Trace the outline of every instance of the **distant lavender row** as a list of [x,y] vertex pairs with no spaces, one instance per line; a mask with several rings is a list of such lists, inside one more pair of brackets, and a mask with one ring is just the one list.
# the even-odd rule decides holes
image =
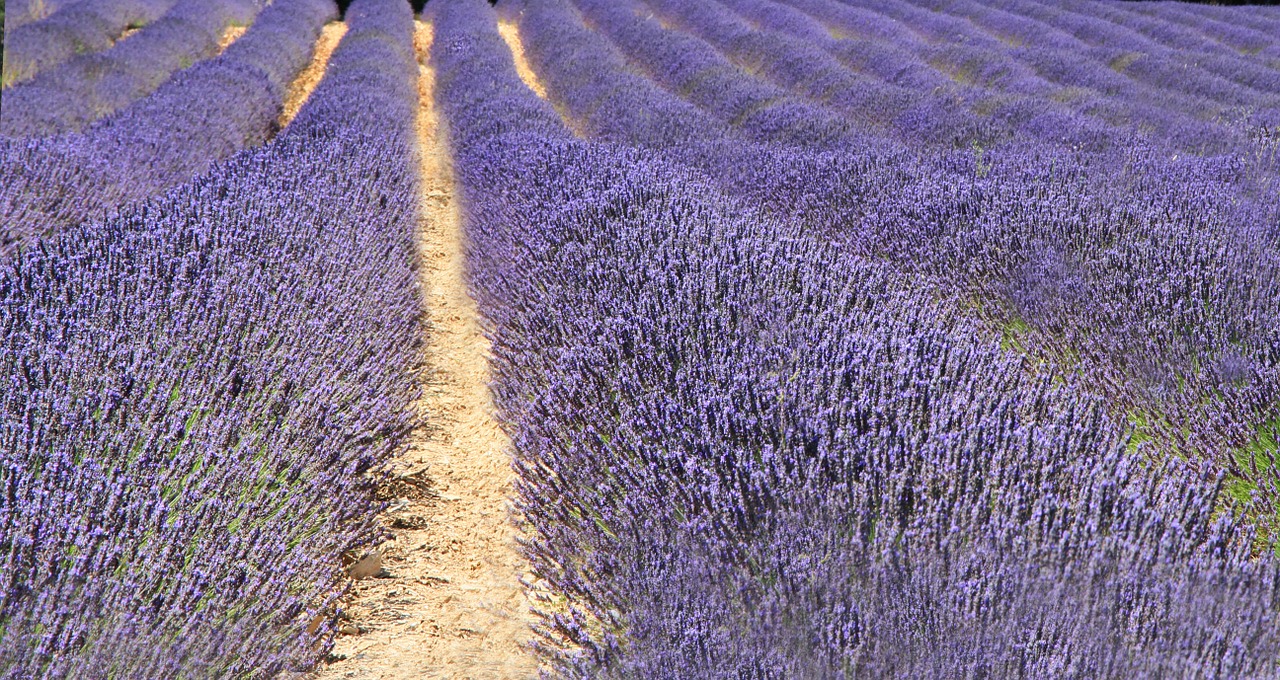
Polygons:
[[643,11],[641,3],[634,1],[579,0],[576,4],[599,32],[608,36],[631,61],[667,90],[675,92],[757,141],[778,141],[813,148],[828,148],[865,143],[866,137],[854,124],[830,110],[804,101],[777,87],[748,76],[703,41],[682,33],[666,30]]
[[629,69],[624,58],[602,37],[586,28],[577,11],[565,2],[535,0],[526,4],[519,18],[519,25],[530,62],[566,113],[585,126],[587,132],[596,138],[657,149],[675,148],[721,138],[731,133],[730,128],[698,108],[666,92],[652,81]]
[[370,472],[405,444],[418,370],[419,296],[413,269],[416,183],[412,144],[416,95],[410,9],[399,0],[357,0],[347,12],[349,30],[295,127],[264,148],[242,153],[195,181],[102,221],[72,228],[0,266],[0,495],[0,678],[161,678],[264,677],[313,669],[331,645],[337,602],[347,583],[339,556],[379,538]]
[[[1084,6],[1094,20],[1109,19],[1125,34],[1127,40],[1096,43],[1086,33],[1082,42],[1078,37],[1072,53],[1078,60],[1108,66],[1141,83],[1158,88],[1166,106],[1201,100],[1211,102],[1218,107],[1217,115],[1228,120],[1242,116],[1232,108],[1244,108],[1246,116],[1257,124],[1280,125],[1280,74],[1265,65],[1254,55],[1244,55],[1215,43],[1197,31],[1164,24],[1152,40],[1137,30],[1144,22],[1134,20],[1122,4],[1097,3]],[[1071,37],[1037,22],[1020,21],[1016,15],[973,2],[958,2],[946,6],[946,11],[961,15],[983,29],[997,34],[1008,33],[1014,20],[1028,27],[1020,38],[1033,46],[1047,39],[1040,36]]]
[[5,92],[5,106],[0,115],[0,135],[27,138],[79,131],[95,120],[110,115],[155,90],[177,71],[216,54],[227,26],[248,24],[259,9],[247,0],[214,0],[210,2],[182,2],[134,36],[103,52],[81,55]]
[[81,0],[60,7],[46,18],[16,27],[5,35],[5,52],[3,82],[5,87],[26,80],[48,67],[64,62],[78,54],[101,51],[111,46],[127,28],[141,26],[155,20],[174,4],[175,0]]
[[[811,83],[824,81],[823,72],[838,72],[838,65],[912,91],[939,110],[895,119],[895,103],[883,104],[889,110],[871,117],[892,120],[898,131],[909,135],[926,121],[939,120],[948,107],[970,111],[989,132],[985,137],[968,133],[941,135],[942,140],[965,145],[972,141],[987,146],[1014,133],[1047,144],[1101,151],[1124,145],[1139,127],[1113,129],[1107,122],[1121,113],[1108,111],[1101,97],[1076,90],[1069,91],[1032,68],[1010,57],[1008,47],[964,22],[932,12],[901,13],[899,27],[911,27],[934,40],[905,39],[886,44],[864,39],[852,40],[830,36],[826,26],[785,5],[769,0],[727,0],[734,10],[756,23],[749,24],[722,7],[654,1],[655,8],[716,44],[744,64],[762,63],[765,76],[810,96],[826,96]],[[875,34],[881,27],[862,29],[865,15],[851,17],[832,10],[826,13],[845,20],[833,22],[832,27]],[[1156,117],[1161,130],[1195,124]],[[940,136],[928,128],[915,134],[918,142],[930,143]],[[1211,138],[1186,141],[1200,147],[1220,141]],[[803,3],[811,12],[836,2]],[[757,32],[756,24],[769,31],[749,40],[743,37]],[[1154,121],[1140,117],[1140,122],[1150,124]],[[872,103],[884,97],[872,95]],[[805,58],[792,59],[801,52]]]
[[[1239,118],[1242,111],[1231,108],[1256,104],[1260,109],[1243,113],[1260,116],[1259,122],[1275,125],[1275,94],[1250,93],[1209,70],[1215,63],[1222,72],[1221,56],[1197,54],[1188,50],[1170,50],[1126,27],[1114,24],[1103,18],[1115,6],[1105,3],[1069,5],[1054,11],[1034,3],[1017,0],[1003,0],[994,4],[1012,15],[1033,18],[1027,39],[1050,32],[1063,34],[1086,45],[1087,49],[1073,52],[1076,59],[1056,67],[1068,71],[1083,67],[1101,72],[1103,67],[1124,76],[1121,81],[1144,88],[1155,88],[1166,106],[1201,115],[1212,115],[1228,120]],[[1243,69],[1238,54],[1226,68],[1229,74]],[[1253,58],[1243,60],[1244,67],[1253,70],[1262,65]]]
[[[1265,104],[1224,116],[1221,109],[1195,109],[1195,115],[1171,112],[1170,100],[1180,97],[1161,81],[1139,84],[1105,66],[1083,67],[1093,60],[1087,45],[1075,37],[1007,11],[973,3],[949,3],[946,10],[964,15],[964,20],[895,0],[855,7],[830,0],[786,0],[825,24],[774,0],[723,0],[764,28],[795,35],[826,46],[835,53],[886,75],[920,72],[897,59],[885,61],[886,47],[869,46],[868,40],[887,40],[890,51],[910,45],[938,70],[995,88],[972,103],[992,117],[1031,134],[1031,139],[1067,141],[1072,147],[1109,152],[1116,144],[1123,148],[1170,145],[1177,150],[1230,155],[1273,176],[1279,170],[1269,138],[1271,113]],[[1192,66],[1206,56],[1162,50],[1159,58]],[[1075,112],[1064,116],[1039,106],[1045,99],[1068,101]],[[912,88],[937,90],[941,87],[935,80],[912,75]],[[864,40],[847,40],[826,35],[829,30],[867,36]],[[1042,6],[1010,0],[1002,4],[1011,9]],[[884,18],[900,31],[910,28],[905,38],[885,27]],[[699,16],[696,4],[683,7],[684,16]],[[713,13],[722,24],[734,25],[732,19]],[[1026,61],[1038,74],[1028,74],[1019,61]],[[1025,139],[1018,142],[1021,153],[1029,153]],[[931,36],[933,43],[922,42],[917,34]],[[1271,101],[1280,93],[1280,88],[1272,88]],[[1199,120],[1211,114],[1218,116],[1212,121]],[[1109,45],[1122,41],[1108,36]],[[1024,94],[1037,93],[1029,102]],[[786,50],[776,55],[786,60]]]
[[1140,12],[1121,3],[1098,3],[1087,6],[1089,12],[1165,48],[1187,55],[1194,55],[1194,59],[1178,60],[1179,70],[1191,72],[1191,78],[1184,77],[1184,83],[1210,83],[1199,74],[1216,76],[1221,80],[1213,85],[1216,90],[1234,96],[1276,95],[1274,90],[1248,93],[1223,81],[1233,81],[1247,85],[1250,78],[1266,70],[1256,57],[1260,52],[1273,57],[1279,54],[1272,49],[1277,44],[1273,35],[1269,44],[1253,44],[1258,49],[1251,55],[1221,44],[1206,34],[1202,25],[1187,27],[1168,19],[1168,15],[1178,12],[1175,5],[1168,12]]
[[[1151,453],[1159,458],[1190,451],[1229,470],[1248,488],[1264,488],[1270,503],[1280,499],[1280,480],[1265,451],[1254,452],[1252,442],[1267,441],[1280,388],[1277,343],[1267,319],[1280,315],[1276,250],[1262,247],[1280,214],[1274,142],[1257,150],[1271,155],[1270,166],[1245,147],[1234,157],[1169,159],[1161,149],[1135,140],[1125,148],[1104,154],[1061,153],[1027,139],[992,151],[919,153],[872,143],[829,154],[794,153],[715,139],[698,116],[674,115],[663,126],[654,125],[653,111],[675,110],[652,85],[634,87],[616,61],[563,5],[549,0],[529,0],[520,19],[527,52],[555,100],[569,113],[582,112],[593,135],[657,151],[711,174],[726,189],[841,240],[852,250],[942,279],[969,296],[977,294],[983,308],[1018,344],[1088,375],[1086,382],[1112,399],[1112,412],[1172,440]],[[659,102],[630,106],[601,105],[597,93]]]
[[1262,12],[1234,11],[1228,8],[1224,11],[1213,8],[1207,10],[1193,6],[1162,8],[1162,18],[1196,28],[1205,35],[1243,54],[1264,54],[1271,57],[1280,56],[1276,48],[1280,42],[1276,36],[1280,29],[1280,17],[1267,18]]
[[[1153,89],[1134,82],[1078,50],[1079,40],[1017,16],[1005,16],[997,34],[1014,47],[992,46],[993,39],[970,24],[900,2],[858,2],[856,7],[833,0],[784,0],[788,4],[798,8],[840,31],[858,36],[868,22],[889,22],[913,38],[887,43],[889,53],[908,55],[883,63],[883,48],[868,48],[861,40],[837,39],[827,47],[853,67],[869,69],[887,77],[898,78],[895,62],[902,58],[920,60],[931,53],[939,67],[951,70],[946,76],[964,79],[980,78],[986,85],[999,86],[1012,72],[1026,78],[1028,67],[1044,88],[1046,81],[1061,89],[1049,95],[1078,114],[1101,119],[1131,132],[1150,130],[1148,141],[1159,141],[1184,150],[1219,148],[1231,144],[1229,132],[1169,106],[1140,105],[1151,100]],[[941,48],[920,41],[908,25],[943,43]],[[947,30],[965,29],[963,45]],[[929,65],[933,78],[945,74]],[[985,44],[980,51],[969,44],[975,41]]]
[[[826,125],[820,120],[807,120],[782,107],[735,127],[714,112],[697,107],[635,72],[607,38],[585,27],[582,16],[568,2],[560,0],[531,0],[520,4],[517,19],[528,58],[547,87],[550,98],[593,139],[643,148],[706,173],[730,192],[761,203],[782,213],[804,216],[816,200],[837,188],[829,185],[860,176],[866,163],[864,155],[892,154],[896,143],[853,128]],[[809,146],[823,153],[808,153]]]
[[[1069,146],[1101,150],[1126,144],[1126,136],[1179,137],[1169,141],[1179,148],[1197,149],[1224,144],[1222,131],[1206,132],[1215,128],[1183,114],[1141,107],[1109,98],[1103,89],[1081,88],[1079,82],[1063,82],[1054,69],[1075,68],[1089,61],[1048,38],[1046,29],[1014,49],[970,23],[911,6],[905,2],[865,3],[863,7],[846,6],[835,0],[785,0],[786,5],[765,0],[732,3],[747,16],[762,17],[767,27],[801,37],[810,36],[829,27],[836,33],[814,41],[849,67],[921,90],[949,89],[963,83],[964,106],[1034,138]],[[1122,77],[1103,66],[1098,76],[1108,88]],[[1011,44],[1024,36],[997,33]],[[884,24],[893,25],[904,38],[884,30]]]
[[205,171],[213,162],[268,140],[277,131],[277,121],[288,82],[306,65],[323,24],[337,15],[333,0],[276,0],[260,16],[250,30],[220,56],[182,71],[155,92],[91,126],[83,133],[36,140],[0,140],[0,211],[5,231],[0,236],[0,256],[49,233],[92,219],[100,219],[126,203],[147,197]]
[[[595,27],[617,42],[620,49],[659,83],[756,137],[819,148],[834,141],[864,145],[871,143],[858,127],[894,131],[908,140],[919,139],[906,119],[895,121],[895,105],[862,88],[831,58],[814,58],[814,48],[763,35],[722,7],[679,3],[680,17],[717,24],[710,35],[745,65],[766,64],[764,68],[774,82],[793,87],[814,99],[824,99],[814,92],[863,92],[875,113],[856,121],[840,118],[853,108],[842,102],[805,102],[772,83],[764,83],[729,63],[704,41],[678,31],[663,29],[649,12],[642,11],[639,3],[603,3],[584,1],[577,3],[593,20]],[[1112,148],[1124,136],[1061,108],[1004,96],[988,124],[961,115],[948,125],[947,118],[930,114],[922,135],[931,141],[950,139],[959,144],[990,142],[1001,128],[1012,128],[1046,142],[1093,148]],[[920,96],[962,107],[967,100],[994,100],[995,93],[978,94],[979,88],[958,88],[947,78],[913,57],[891,58],[892,50],[858,41],[839,54],[857,57],[857,63],[879,77],[891,74],[898,82],[887,81],[885,85],[921,90]],[[819,44],[832,40],[825,29],[809,18],[807,24],[796,20],[797,12],[773,3],[757,3],[738,7],[769,26],[767,19],[804,25],[790,28],[797,36]]]
[[[1079,76],[1060,72],[1084,65],[1100,70],[1089,75],[1108,87],[1127,80],[1086,54],[1063,54],[1062,36],[1080,45],[1073,37],[1033,31],[1014,25],[1012,35],[1000,32],[1010,28],[1005,18],[993,32],[1005,39],[1024,41],[1015,50],[967,22],[898,2],[866,3],[866,8],[844,6],[834,0],[786,0],[823,21],[825,25],[781,3],[764,0],[730,0],[732,7],[757,23],[749,25],[714,3],[669,3],[656,6],[668,19],[710,40],[744,66],[761,71],[768,78],[809,97],[827,100],[832,92],[842,93],[836,105],[860,117],[856,92],[866,92],[871,110],[869,125],[889,123],[915,141],[986,142],[999,138],[957,128],[959,134],[933,129],[912,132],[920,125],[938,126],[950,109],[969,109],[988,118],[983,124],[994,131],[1011,129],[1049,143],[1097,149],[1121,145],[1125,136],[1150,129],[1155,137],[1168,137],[1175,147],[1189,150],[1220,149],[1240,141],[1234,130],[1205,122],[1173,108],[1109,99],[1104,90],[1081,90]],[[942,107],[901,117],[897,111],[914,97]],[[872,77],[874,86],[857,89],[850,78]],[[891,95],[886,86],[916,90],[912,95]],[[782,36],[759,33],[757,26],[787,34]],[[1107,129],[1116,120],[1127,124],[1118,130]],[[1000,11],[984,9],[980,20]],[[840,64],[860,75],[841,73]],[[844,38],[845,33],[860,37],[856,41]],[[824,46],[830,57],[814,46]]]
[[[496,38],[493,13],[477,0],[432,2],[438,49],[431,54],[454,139],[459,180],[466,200],[473,284],[493,337],[497,401],[516,446],[521,512],[533,533],[527,553],[557,597],[544,611],[544,647],[559,677],[670,677],[735,678],[848,677],[1266,675],[1280,647],[1269,617],[1277,608],[1277,564],[1252,558],[1249,531],[1224,514],[1219,485],[1177,464],[1147,469],[1125,454],[1125,435],[1069,377],[1036,368],[1007,351],[952,298],[920,286],[918,277],[852,254],[792,221],[775,220],[721,194],[707,179],[641,151],[572,140],[546,120],[546,110],[527,89],[511,87],[513,71]],[[490,137],[466,120],[471,101],[508,114]],[[553,25],[550,11],[520,26]],[[528,115],[531,133],[519,133],[518,115]],[[631,136],[655,140],[642,125]],[[561,41],[561,55],[582,49]]]
[[55,11],[68,0],[10,0],[6,5],[4,26],[3,27],[6,32],[13,30],[21,26],[44,18]]
[[809,42],[771,31],[759,31],[729,9],[715,2],[682,3],[654,0],[645,3],[658,15],[705,40],[739,64],[748,65],[769,80],[797,94],[839,110],[862,126],[890,130],[910,143],[965,147],[975,140],[987,146],[1006,133],[992,122],[970,113],[964,103],[975,96],[965,88],[950,83],[923,87],[913,84],[891,82],[877,76],[856,72]]

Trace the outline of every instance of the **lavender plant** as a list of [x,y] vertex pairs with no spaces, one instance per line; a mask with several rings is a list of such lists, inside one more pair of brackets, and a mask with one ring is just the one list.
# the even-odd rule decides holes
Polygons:
[[[1269,223],[1275,209],[1256,195],[1248,211],[1233,211],[1252,191],[1231,155],[1170,162],[1159,145],[1075,156],[1018,137],[996,148],[985,167],[959,153],[875,149],[859,159],[866,169],[800,211],[761,214],[716,172],[724,157],[697,163],[681,144],[706,152],[736,133],[691,112],[669,118],[697,129],[652,132],[648,121],[608,102],[612,95],[651,102],[658,116],[687,109],[638,84],[615,55],[590,42],[561,3],[529,0],[518,18],[527,51],[555,103],[599,142],[575,140],[549,122],[547,106],[519,87],[484,6],[459,0],[437,3],[432,15],[443,50],[433,53],[467,204],[473,283],[494,340],[497,397],[515,444],[520,496],[535,570],[559,598],[544,613],[543,646],[560,677],[1269,677],[1276,672],[1276,566],[1268,538],[1255,533],[1249,495],[1233,492],[1224,467],[1180,459],[1108,414],[1130,389],[1106,380],[1148,385],[1138,403],[1165,403],[1149,388],[1170,378],[1204,381],[1183,388],[1202,414],[1270,404],[1269,333],[1259,303],[1271,295]],[[974,292],[1017,309],[1044,336],[1012,338],[970,301]],[[661,63],[610,23],[635,21],[585,0],[581,6],[647,70]],[[1017,344],[1080,348],[1115,341],[1093,357],[1061,356],[1064,373]],[[467,104],[487,95],[491,110],[512,112],[491,129],[468,121]],[[791,153],[769,175],[820,167],[821,154]],[[1122,319],[1134,329],[1111,338],[1103,327]],[[1222,361],[1202,374],[1191,366],[1216,354]],[[1057,346],[1051,336],[1078,332],[1075,340]],[[1209,288],[1213,306],[1192,305]]]
[[240,0],[218,0],[214,2],[176,4],[169,12],[134,36],[103,52],[81,55],[5,92],[6,104],[0,116],[0,134],[16,138],[33,138],[80,131],[96,120],[116,112],[157,89],[178,71],[216,54],[224,31],[229,25],[249,23],[258,9]]
[[82,0],[59,7],[45,18],[29,23],[12,26],[12,32],[5,36],[5,69],[0,79],[5,87],[27,80],[46,68],[72,59],[75,55],[107,49],[127,28],[140,26],[155,20],[174,4],[175,0]]
[[[1278,666],[1280,376],[1276,37],[1280,16],[1260,10],[1089,1],[777,0],[504,0],[548,99],[523,86],[486,2],[435,0],[431,57],[464,207],[469,280],[493,346],[494,395],[513,447],[524,549],[545,589],[537,642],[553,676],[570,678],[1275,677]],[[421,334],[413,262],[415,65],[408,5],[401,0],[357,0],[322,84],[285,131],[271,127],[281,94],[334,9],[328,0],[276,0],[223,56],[188,68],[147,96],[128,88],[118,111],[72,135],[0,142],[0,206],[8,233],[0,285],[0,677],[216,677],[308,671],[327,650],[343,582],[338,555],[379,539],[372,492],[382,462],[405,445]],[[100,56],[110,64],[131,45],[157,49],[137,83],[171,74],[160,22]],[[90,60],[75,59],[5,93],[27,93]],[[71,75],[41,101],[93,89]],[[213,104],[200,115],[182,109],[194,97]]]
[[[275,134],[287,83],[306,65],[322,25],[337,14],[333,0],[280,0],[270,6],[248,32],[219,57],[185,69],[158,90],[80,133],[33,140],[0,139],[0,213],[4,218],[0,257],[57,230],[102,217],[127,203],[151,196],[207,170],[215,162],[243,149],[264,143]],[[194,100],[206,103],[199,107],[189,106]]]
[[73,226],[0,266],[0,381],[0,528],[0,678],[265,677],[313,668],[331,643],[336,602],[345,587],[340,554],[379,538],[369,472],[404,444],[416,382],[419,306],[412,261],[415,194],[412,124],[416,96],[409,7],[393,0],[359,0],[346,15],[350,28],[295,128],[266,146],[239,154],[198,179],[104,219]]

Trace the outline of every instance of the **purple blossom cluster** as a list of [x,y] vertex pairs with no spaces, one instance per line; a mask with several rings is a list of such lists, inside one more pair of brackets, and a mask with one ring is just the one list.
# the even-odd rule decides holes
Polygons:
[[[569,4],[550,0],[527,3],[517,16],[529,59],[547,84],[557,107],[595,139],[648,149],[704,171],[731,192],[758,201],[780,212],[805,211],[815,198],[836,190],[823,185],[861,174],[862,159],[851,151],[892,151],[892,141],[858,133],[852,125],[827,125],[820,119],[806,120],[784,105],[753,120],[726,120],[722,109],[703,109],[640,75],[606,37],[585,27],[582,16]],[[818,153],[798,152],[797,147],[815,149]]]
[[832,111],[794,96],[782,88],[750,77],[705,42],[685,34],[663,30],[657,22],[639,11],[643,7],[637,2],[611,2],[587,0],[577,5],[600,33],[607,35],[634,65],[641,67],[646,75],[667,90],[677,92],[722,121],[737,128],[757,142],[780,140],[817,148],[864,144],[868,142],[866,135],[860,133],[852,122]]
[[[1277,316],[1276,261],[1269,243],[1280,220],[1275,139],[1269,128],[1253,128],[1249,135],[1230,133],[1229,153],[1205,156],[1183,153],[1155,140],[1116,133],[1126,144],[1092,151],[1018,133],[989,148],[974,138],[966,150],[903,145],[891,137],[873,143],[825,148],[810,137],[778,127],[771,146],[747,144],[735,136],[755,136],[748,128],[723,124],[701,95],[639,83],[624,58],[565,2],[529,0],[519,15],[527,50],[557,105],[597,138],[649,149],[708,173],[730,193],[761,204],[779,216],[797,219],[858,253],[937,278],[967,297],[1020,345],[1033,345],[1044,359],[1084,376],[1092,389],[1112,397],[1114,415],[1163,432],[1180,456],[1191,450],[1249,480],[1244,486],[1277,487],[1272,466],[1241,455],[1276,418],[1275,334],[1269,320]],[[649,111],[675,110],[667,124],[717,125],[721,140],[708,135],[706,126],[691,134],[665,128],[655,135]],[[601,105],[600,97],[645,98],[646,107]],[[1244,367],[1241,380],[1223,380],[1221,365]],[[709,107],[690,113],[685,101]],[[598,27],[608,18],[591,8]],[[655,62],[644,58],[634,63],[652,69]],[[683,13],[708,4],[685,3]]]
[[7,86],[26,80],[48,67],[65,62],[79,54],[102,51],[110,47],[128,28],[142,26],[160,17],[177,0],[80,0],[62,6],[45,18],[13,27],[11,33],[6,30],[3,84]]
[[[540,646],[559,677],[829,678],[847,677],[1274,677],[1279,649],[1280,563],[1275,559],[1277,352],[1277,173],[1265,91],[1192,65],[1192,80],[1175,86],[1158,73],[1100,66],[1124,87],[1089,86],[1097,46],[1073,33],[1047,31],[1046,48],[1013,38],[1051,15],[1075,13],[1160,45],[1181,35],[1130,21],[1117,4],[1001,2],[999,13],[968,3],[814,2],[526,0],[504,4],[550,102],[520,86],[490,10],[480,1],[433,1],[440,105],[448,118],[467,216],[472,284],[494,344],[495,394],[515,447],[520,509],[536,574],[554,594],[543,611]],[[1084,74],[1069,86],[1028,51],[1074,55]],[[1209,136],[1167,135],[1204,111],[1249,110],[1204,122]],[[773,104],[812,118],[763,125]],[[1210,9],[1158,22],[1194,26]],[[1186,43],[1162,47],[1192,63]]]
[[[487,2],[434,0],[431,59],[464,209],[469,280],[493,346],[494,397],[513,445],[524,548],[545,594],[536,643],[555,676],[568,678],[1275,677],[1280,656],[1280,330],[1280,15],[1271,10],[1097,0],[503,0],[547,98],[522,84]],[[421,359],[420,293],[415,271],[417,81],[410,6],[402,0],[355,0],[323,80],[286,130],[275,129],[282,95],[335,10],[332,0],[179,2],[163,17],[109,50],[66,59],[6,92],[0,165],[0,677],[267,677],[310,669],[328,651],[344,582],[340,556],[379,539],[374,492],[384,461],[406,445]],[[192,64],[241,10],[254,26],[221,55]],[[110,1],[116,23],[136,5]]]
[[253,26],[221,55],[181,71],[154,92],[78,133],[30,140],[0,138],[0,214],[4,219],[0,240],[0,257],[45,235],[94,219],[99,219],[127,203],[146,198],[208,170],[214,162],[266,141],[276,134],[285,91],[292,78],[306,66],[323,24],[337,15],[333,0],[277,0],[262,12]]
[[[378,539],[370,472],[402,446],[411,427],[421,331],[413,236],[417,187],[413,145],[417,66],[412,53],[412,11],[399,0],[357,0],[347,12],[348,32],[329,62],[327,73],[287,132],[265,146],[235,155],[197,179],[101,218],[67,228],[0,265],[0,621],[0,678],[91,678],[267,677],[311,669],[330,647],[338,599],[347,583],[340,555]],[[257,24],[273,10],[298,2],[275,0]]]
[[180,2],[156,21],[108,50],[82,55],[38,74],[35,78],[5,91],[5,105],[0,114],[0,134],[8,137],[29,138],[79,131],[94,121],[117,111],[155,90],[177,71],[216,54],[224,29],[232,24],[249,24],[259,9],[243,0],[215,0],[211,2]]

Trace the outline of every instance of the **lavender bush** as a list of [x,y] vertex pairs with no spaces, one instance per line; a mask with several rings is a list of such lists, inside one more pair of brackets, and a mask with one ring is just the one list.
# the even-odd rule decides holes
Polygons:
[[[569,678],[1276,677],[1280,655],[1280,474],[1275,467],[1280,430],[1280,130],[1274,11],[1089,0],[622,0],[503,0],[547,98],[523,86],[487,2],[435,0],[431,57],[464,211],[469,282],[493,345],[494,399],[513,444],[523,548],[544,588],[536,644],[551,676]],[[265,677],[313,668],[328,649],[343,583],[339,555],[379,540],[372,489],[411,426],[421,332],[414,263],[416,74],[409,6],[401,0],[358,0],[322,83],[286,130],[273,129],[281,95],[334,10],[329,0],[275,0],[224,55],[175,72],[162,20],[96,58],[114,64],[130,45],[154,48],[113,113],[24,118],[71,134],[0,142],[0,207],[6,231],[0,290],[0,677]],[[74,74],[77,58],[7,92],[47,103],[100,87]]]
[[412,269],[415,192],[411,121],[416,105],[409,7],[393,0],[361,0],[348,13],[349,30],[295,128],[265,147],[237,155],[201,178],[109,217],[72,227],[0,266],[0,379],[6,387],[0,400],[0,575],[0,676],[8,678],[149,677],[264,677],[311,668],[329,647],[335,605],[345,582],[339,554],[377,539],[369,471],[402,446],[409,427],[420,333],[417,279]]
[[[1268,502],[1240,491],[1227,444],[1273,403],[1269,305],[1274,298],[1269,225],[1276,215],[1266,168],[1247,167],[1247,144],[1215,156],[1170,159],[1163,146],[1116,127],[1126,147],[1071,151],[1019,129],[985,153],[883,144],[861,153],[862,175],[805,177],[825,188],[804,207],[766,201],[767,215],[738,200],[755,194],[734,180],[716,141],[751,147],[713,99],[664,69],[659,28],[612,6],[581,0],[587,17],[636,61],[629,65],[592,35],[564,2],[532,0],[507,8],[519,21],[527,53],[559,110],[594,141],[578,141],[550,121],[548,106],[518,87],[487,8],[459,0],[436,3],[437,67],[467,204],[473,283],[494,340],[498,400],[515,444],[529,557],[558,598],[545,609],[542,642],[558,677],[1269,677],[1275,674],[1277,565],[1256,512]],[[1123,421],[1133,406],[1212,417],[1175,446]],[[773,176],[839,166],[819,147],[799,142],[790,150],[756,147]],[[498,123],[471,123],[469,104],[487,96]],[[972,52],[936,51],[947,69]],[[722,83],[745,77],[704,60]],[[650,73],[667,93],[635,77],[630,67]]]
[[249,23],[258,9],[244,0],[215,0],[214,2],[180,3],[136,35],[101,53],[86,54],[43,72],[30,81],[5,91],[5,106],[0,115],[0,134],[17,138],[32,138],[79,131],[94,121],[117,111],[157,89],[178,71],[215,54],[225,29],[231,25]]
[[[0,212],[5,220],[0,238],[0,257],[51,232],[104,216],[126,203],[148,197],[206,170],[213,162],[270,139],[275,133],[287,83],[306,65],[322,25],[337,14],[333,0],[279,0],[268,7],[250,30],[218,58],[187,68],[155,92],[91,126],[83,133],[36,140],[0,139]],[[205,103],[199,107],[189,106],[194,100]]]
[[12,27],[12,33],[6,32],[4,73],[0,77],[4,87],[29,79],[43,69],[64,62],[78,54],[100,51],[110,47],[127,28],[144,25],[159,18],[176,0],[81,0],[60,7],[45,18],[31,23],[22,23]]

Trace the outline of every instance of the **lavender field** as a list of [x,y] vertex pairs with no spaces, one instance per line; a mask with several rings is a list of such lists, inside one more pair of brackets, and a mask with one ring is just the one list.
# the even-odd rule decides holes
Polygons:
[[498,0],[432,0],[420,11],[401,0],[18,0],[7,5],[0,113],[0,678],[105,678],[1280,678],[1280,7],[1109,0]]

